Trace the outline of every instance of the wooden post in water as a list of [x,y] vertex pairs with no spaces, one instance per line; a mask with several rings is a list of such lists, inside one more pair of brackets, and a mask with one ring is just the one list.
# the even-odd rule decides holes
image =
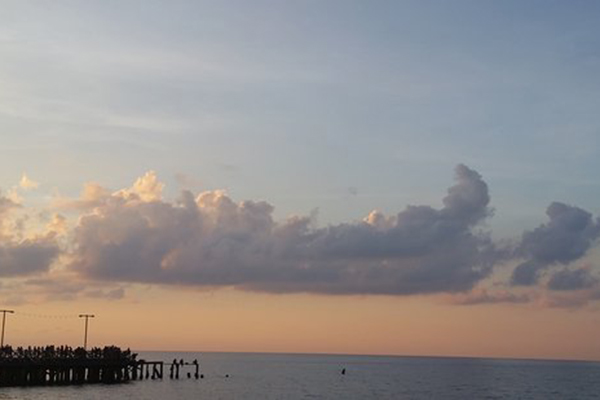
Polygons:
[[193,363],[195,366],[195,375],[194,373],[195,379],[197,379],[199,378],[199,364],[197,360],[198,359],[194,359]]

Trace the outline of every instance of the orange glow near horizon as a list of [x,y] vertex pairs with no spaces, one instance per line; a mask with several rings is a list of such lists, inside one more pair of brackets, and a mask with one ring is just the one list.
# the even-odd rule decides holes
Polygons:
[[[541,309],[533,305],[499,305],[457,306],[443,303],[440,297],[341,297],[306,295],[274,295],[225,290],[211,292],[136,287],[126,299],[110,302],[88,299],[79,301],[77,307],[67,301],[33,306],[15,307],[16,313],[7,317],[6,343],[15,346],[55,344],[81,345],[83,338],[83,321],[75,316],[82,312],[95,312],[96,318],[90,320],[89,346],[113,344],[139,350],[266,352],[368,354],[424,356],[456,356],[600,360],[600,347],[596,333],[600,328],[600,318],[588,310]],[[71,318],[46,318],[33,315],[69,315]]]

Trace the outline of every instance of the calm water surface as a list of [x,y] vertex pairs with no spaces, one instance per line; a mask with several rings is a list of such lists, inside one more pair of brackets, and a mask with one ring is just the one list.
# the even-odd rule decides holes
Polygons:
[[[88,385],[76,387],[8,388],[0,389],[0,399],[116,399],[163,399],[167,400],[190,399],[458,399],[600,399],[600,363],[452,358],[397,357],[321,355],[247,354],[243,353],[142,353],[141,358],[167,361],[177,357],[189,361],[198,358],[205,379],[197,380],[184,378],[177,381],[168,379],[168,367],[165,367],[165,378],[161,381],[140,381],[117,385]],[[346,376],[339,372],[346,367]]]

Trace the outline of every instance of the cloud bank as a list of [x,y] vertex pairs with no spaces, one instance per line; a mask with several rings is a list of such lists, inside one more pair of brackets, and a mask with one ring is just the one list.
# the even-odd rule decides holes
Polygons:
[[[163,199],[163,185],[152,170],[137,179],[131,187],[113,192],[96,183],[86,183],[78,199],[55,198],[53,208],[76,214],[79,220],[70,225],[63,215],[54,214],[47,224],[47,233],[24,237],[8,228],[9,214],[21,207],[14,199],[0,196],[0,277],[40,276],[28,282],[58,299],[56,292],[118,300],[124,296],[123,283],[142,283],[211,288],[226,287],[272,293],[313,293],[333,295],[403,295],[449,293],[456,304],[521,303],[542,300],[553,305],[585,304],[599,298],[600,282],[593,264],[578,265],[597,245],[600,234],[600,220],[578,207],[554,201],[547,209],[548,222],[526,232],[517,240],[500,244],[492,241],[486,222],[492,215],[488,186],[477,172],[464,165],[455,167],[455,184],[448,189],[439,208],[423,205],[411,205],[395,215],[386,215],[374,210],[361,221],[317,227],[313,216],[295,216],[279,222],[273,219],[274,206],[264,201],[235,201],[222,191],[210,191],[197,194],[184,190],[175,202]],[[50,265],[59,258],[63,261],[58,273],[53,275]],[[60,280],[68,277],[76,277],[71,286]]]
[[246,201],[237,203],[221,191],[205,192],[196,197],[185,191],[175,203],[163,202],[153,174],[147,175],[136,182],[133,191],[122,191],[102,198],[92,214],[83,216],[74,232],[74,254],[70,267],[87,278],[118,281],[207,286],[227,286],[264,292],[304,292],[334,294],[406,294],[465,291],[469,289],[492,272],[496,251],[487,234],[479,231],[478,225],[490,215],[488,187],[479,174],[463,165],[456,167],[456,184],[449,188],[441,209],[424,206],[410,206],[395,216],[387,217],[375,211],[361,222],[313,228],[309,217],[293,217],[279,224],[272,219],[273,206],[265,202]]

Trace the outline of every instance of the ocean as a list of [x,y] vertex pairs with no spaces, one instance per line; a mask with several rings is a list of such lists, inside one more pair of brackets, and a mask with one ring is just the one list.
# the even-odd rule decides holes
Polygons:
[[165,366],[163,380],[147,380],[111,385],[103,384],[57,387],[0,388],[0,399],[64,400],[79,399],[89,400],[100,399],[161,399],[168,400],[191,399],[441,399],[561,399],[600,399],[600,363],[591,362],[458,358],[291,354],[221,353],[170,353],[149,352],[140,354],[140,359],[169,361],[182,358],[186,361],[198,359],[204,379],[188,379],[185,372],[178,381],[169,379],[169,367]]

